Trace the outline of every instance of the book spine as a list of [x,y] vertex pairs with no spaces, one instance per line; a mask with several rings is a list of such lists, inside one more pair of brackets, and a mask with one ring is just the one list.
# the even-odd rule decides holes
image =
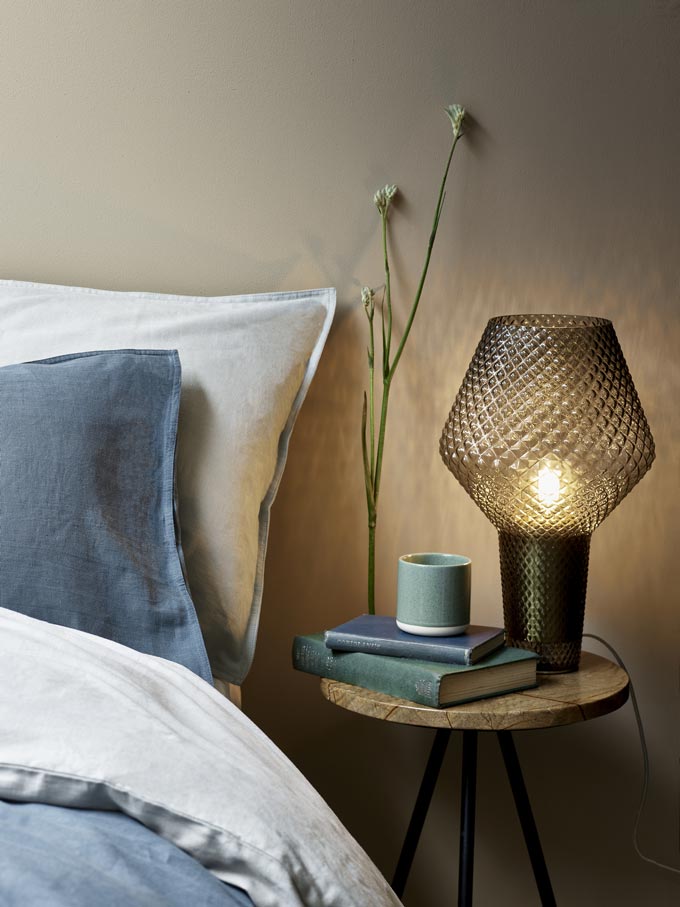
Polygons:
[[333,631],[326,631],[325,640],[327,647],[341,651],[364,652],[395,657],[409,657],[441,663],[448,663],[462,665],[471,665],[471,653],[469,649],[445,648],[423,642],[414,643],[398,640],[388,640],[376,637],[362,637],[340,633]]
[[335,653],[325,645],[323,638],[314,639],[307,636],[296,636],[293,647],[293,666],[298,670],[319,676],[364,687],[393,696],[433,707],[439,707],[440,676],[406,659],[384,658],[361,652],[343,652]]

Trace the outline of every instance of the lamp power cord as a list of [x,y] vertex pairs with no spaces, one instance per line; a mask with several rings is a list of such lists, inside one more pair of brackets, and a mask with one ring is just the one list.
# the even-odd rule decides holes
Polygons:
[[640,802],[636,814],[633,831],[633,846],[638,856],[644,861],[662,869],[675,873],[680,875],[680,868],[663,863],[645,855],[639,845],[638,835],[641,816],[646,802],[649,784],[650,771],[648,750],[642,720],[632,679],[622,659],[616,650],[608,642],[598,635],[584,632],[583,636],[596,640],[607,648],[622,669],[628,674],[629,680],[630,697],[637,725],[643,760],[643,783]]

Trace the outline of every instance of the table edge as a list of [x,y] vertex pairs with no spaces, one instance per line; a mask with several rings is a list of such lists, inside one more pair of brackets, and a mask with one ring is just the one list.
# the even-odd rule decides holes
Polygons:
[[[557,698],[539,687],[448,708],[433,708],[328,678],[321,678],[321,694],[332,704],[356,714],[402,724],[427,727],[485,731],[538,729],[578,723],[611,713],[622,707],[629,698],[630,682],[627,673],[612,661],[592,653],[586,653],[591,657],[612,666],[614,670],[611,687],[601,696],[590,699]],[[504,698],[509,706],[506,712],[499,710],[498,706]],[[492,704],[488,712],[483,711],[483,702]]]

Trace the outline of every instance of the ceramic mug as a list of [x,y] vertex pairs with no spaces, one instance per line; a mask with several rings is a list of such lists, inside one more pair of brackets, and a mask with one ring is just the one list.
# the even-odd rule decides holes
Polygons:
[[468,557],[455,554],[435,553],[419,553],[400,556],[398,565],[397,624],[400,629],[409,633],[428,636],[460,635],[468,629],[470,619],[471,561]]

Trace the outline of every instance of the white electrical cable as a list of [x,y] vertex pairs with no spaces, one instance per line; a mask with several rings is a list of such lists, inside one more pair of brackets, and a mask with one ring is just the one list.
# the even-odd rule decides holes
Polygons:
[[638,841],[638,832],[641,815],[646,802],[650,775],[649,766],[649,756],[640,712],[632,680],[628,671],[623,661],[615,649],[605,640],[600,636],[590,633],[584,633],[583,636],[597,640],[611,652],[620,666],[628,675],[631,701],[636,719],[643,758],[643,784],[641,797],[636,816],[633,831],[633,845],[639,857],[646,862],[668,871],[680,874],[680,868],[665,864],[647,856],[641,851]]

